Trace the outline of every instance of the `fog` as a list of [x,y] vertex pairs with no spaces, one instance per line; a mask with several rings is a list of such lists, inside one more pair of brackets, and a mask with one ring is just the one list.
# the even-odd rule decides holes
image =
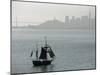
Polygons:
[[[94,18],[95,16],[95,7],[93,6],[87,6],[73,5],[69,5],[57,4],[41,3],[27,2],[13,1],[12,4],[12,25],[14,26],[16,22],[16,20],[20,27],[21,26],[22,26],[30,24],[34,25],[38,25],[48,20],[52,20],[54,17],[63,22],[65,21],[65,16],[69,16],[70,20],[72,17],[73,16],[75,16],[75,18],[79,18],[83,16],[88,16],[89,18],[89,14],[91,14],[91,18]],[[24,24],[19,24],[22,23]]]

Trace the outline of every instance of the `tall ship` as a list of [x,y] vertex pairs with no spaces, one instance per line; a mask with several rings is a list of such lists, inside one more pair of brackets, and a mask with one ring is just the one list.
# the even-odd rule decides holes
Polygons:
[[[38,54],[38,46],[35,52],[36,59],[32,59],[32,62],[34,66],[48,65],[50,65],[53,60],[54,60],[55,56],[55,55],[51,47],[47,42],[47,38],[45,36],[45,42],[44,46],[41,46],[41,52],[42,53]],[[33,55],[33,50],[31,53],[31,58]],[[49,59],[48,57],[49,54]]]

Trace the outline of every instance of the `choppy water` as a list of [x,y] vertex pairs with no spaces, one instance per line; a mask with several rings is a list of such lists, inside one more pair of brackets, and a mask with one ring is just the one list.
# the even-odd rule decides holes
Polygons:
[[[12,70],[12,73],[27,73],[42,72],[55,71],[68,70],[85,69],[91,69],[95,68],[95,32],[91,30],[92,31],[88,30],[40,30],[18,29],[13,29],[12,32],[12,62],[11,66]],[[30,57],[30,54],[32,50],[35,50],[36,43],[38,43],[39,49],[44,43],[44,36],[47,36],[48,42],[51,46],[56,56],[56,58],[52,63],[51,65],[45,66],[34,67],[32,64],[32,61]]]

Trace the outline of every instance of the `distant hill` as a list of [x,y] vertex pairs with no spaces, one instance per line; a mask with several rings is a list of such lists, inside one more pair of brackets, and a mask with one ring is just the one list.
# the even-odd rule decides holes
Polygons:
[[[70,24],[67,24],[68,23],[63,22],[56,19],[53,19],[53,20],[48,20],[36,26],[33,25],[29,25],[29,26],[15,27],[15,28],[32,28],[32,29],[95,29],[95,20],[93,19],[90,20],[90,22],[89,22],[89,20],[86,21],[84,22],[81,22],[79,23],[76,21],[75,22],[72,22]],[[89,23],[90,23],[90,24]]]
[[[54,20],[49,20],[44,22],[39,25],[35,26],[30,26],[31,28],[40,29],[94,29],[95,27],[95,21],[94,23],[95,20],[92,21],[92,19],[90,24],[89,25],[89,21],[78,23],[77,22],[75,23],[71,22],[73,23],[68,24],[64,22],[60,21],[56,19],[52,19]],[[92,24],[92,22],[93,22],[93,23]]]
[[50,20],[40,24],[41,25],[36,26],[40,29],[63,29],[67,27],[67,25],[63,22],[60,21],[56,19],[52,20]]

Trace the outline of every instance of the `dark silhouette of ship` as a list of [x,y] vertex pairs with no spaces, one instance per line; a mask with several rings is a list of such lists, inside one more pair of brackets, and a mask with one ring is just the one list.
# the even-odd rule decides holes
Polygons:
[[[45,45],[41,47],[41,52],[39,57],[38,54],[38,49],[37,47],[36,54],[36,59],[34,60],[32,60],[33,65],[36,66],[46,65],[50,65],[53,60],[54,60],[55,56],[54,52],[52,50],[51,46],[47,44],[47,40],[45,36]],[[50,58],[48,60],[47,54],[49,54]],[[33,54],[33,50],[31,53],[31,57]]]

